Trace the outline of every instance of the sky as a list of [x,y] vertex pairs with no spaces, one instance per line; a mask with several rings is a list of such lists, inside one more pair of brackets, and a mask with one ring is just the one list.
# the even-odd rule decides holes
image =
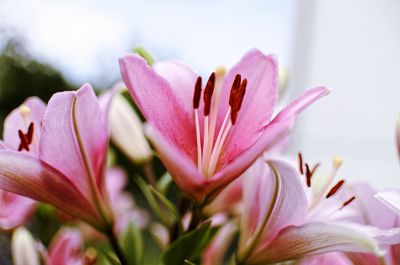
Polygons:
[[0,26],[12,30],[22,37],[28,50],[34,57],[49,63],[64,73],[69,80],[78,85],[87,81],[101,87],[109,85],[119,77],[118,58],[138,46],[144,46],[158,60],[180,60],[188,64],[200,73],[207,74],[220,65],[233,65],[246,51],[256,47],[267,53],[275,53],[282,64],[289,63],[295,16],[295,0],[271,1],[179,1],[175,0],[165,1],[158,0],[142,1],[80,1],[76,0],[66,1],[42,0],[33,1],[11,0],[2,0],[0,4]]

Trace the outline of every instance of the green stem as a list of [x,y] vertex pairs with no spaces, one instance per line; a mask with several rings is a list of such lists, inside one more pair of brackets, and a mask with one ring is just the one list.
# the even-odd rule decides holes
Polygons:
[[118,240],[111,226],[111,227],[108,228],[105,233],[106,233],[108,240],[114,252],[117,256],[121,264],[122,265],[128,265],[128,263],[124,254],[118,242]]
[[193,230],[202,222],[204,217],[202,213],[202,207],[193,206],[192,215],[191,221],[189,225],[188,231],[192,231]]

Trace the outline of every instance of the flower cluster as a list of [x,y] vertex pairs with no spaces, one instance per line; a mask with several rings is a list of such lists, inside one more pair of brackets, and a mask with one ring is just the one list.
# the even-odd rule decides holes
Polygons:
[[[283,108],[276,110],[279,95],[277,62],[274,57],[255,49],[250,51],[230,70],[220,66],[205,79],[180,62],[157,62],[151,65],[137,54],[124,55],[119,62],[123,81],[98,96],[88,83],[77,90],[54,94],[47,104],[35,97],[31,97],[9,114],[4,123],[3,139],[0,144],[0,228],[3,232],[12,234],[11,248],[14,265],[59,264],[158,264],[173,265],[187,264],[220,265],[225,264],[248,265],[277,264],[400,264],[400,191],[395,189],[378,192],[364,183],[351,183],[337,177],[343,158],[336,157],[329,172],[318,163],[310,164],[300,152],[295,162],[282,159],[298,114],[331,91],[324,87],[317,87],[306,91]],[[49,218],[57,221],[59,230],[49,244],[26,229],[50,204]],[[400,119],[397,131],[397,145],[400,153]]]

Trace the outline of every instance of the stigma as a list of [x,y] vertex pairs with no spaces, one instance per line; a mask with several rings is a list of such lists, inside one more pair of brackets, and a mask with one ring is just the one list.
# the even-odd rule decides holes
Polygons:
[[[198,171],[206,177],[213,175],[218,168],[221,155],[223,148],[229,133],[236,123],[238,118],[238,114],[241,108],[246,91],[247,83],[247,79],[242,79],[241,74],[236,75],[231,85],[229,96],[229,105],[221,126],[217,130],[217,120],[222,86],[225,73],[225,69],[220,67],[210,75],[202,92],[202,77],[197,78],[194,86],[193,103],[193,107],[196,130],[197,156],[197,163]],[[201,99],[203,95],[203,128],[200,128],[200,115],[199,110]]]

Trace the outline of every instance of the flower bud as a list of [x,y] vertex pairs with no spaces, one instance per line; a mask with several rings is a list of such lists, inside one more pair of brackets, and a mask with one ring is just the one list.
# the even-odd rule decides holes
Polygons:
[[110,119],[111,137],[113,141],[134,163],[139,164],[148,161],[151,157],[151,150],[149,145],[144,136],[141,122],[137,115],[126,99],[120,94],[115,94],[111,107],[109,119]]
[[28,230],[22,227],[20,227],[13,233],[11,245],[13,262],[14,265],[40,265],[38,252],[35,247],[35,242],[32,236]]

